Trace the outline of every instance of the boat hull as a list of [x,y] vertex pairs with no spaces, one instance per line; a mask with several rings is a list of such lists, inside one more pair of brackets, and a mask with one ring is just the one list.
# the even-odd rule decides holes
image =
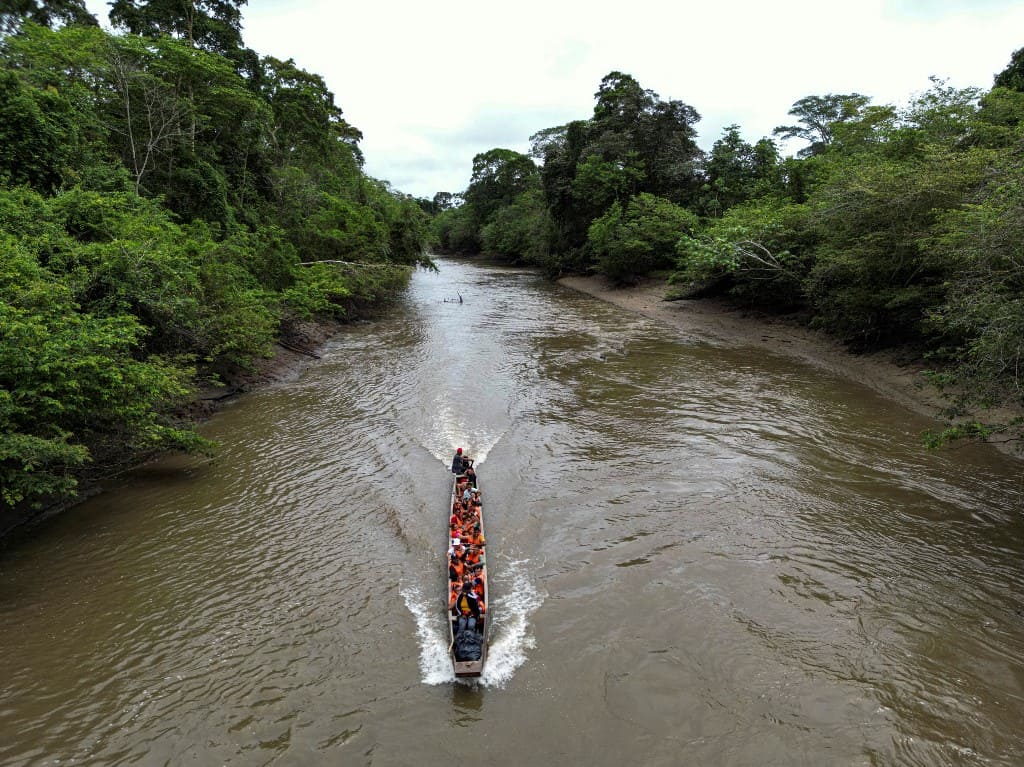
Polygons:
[[[446,605],[446,611],[449,630],[449,654],[454,674],[458,678],[482,676],[487,659],[489,626],[493,617],[489,605],[488,576],[486,545],[485,543],[481,559],[484,590],[484,604],[487,608],[485,614],[481,616],[482,629],[478,629],[481,636],[481,651],[479,659],[461,660],[455,656],[457,619]],[[463,475],[453,476],[452,487],[448,511],[450,517],[457,495],[459,482]],[[486,542],[483,520],[483,509],[481,505],[479,513],[480,532]],[[452,541],[449,529],[448,544],[450,548]],[[446,580],[451,590],[451,584],[448,580],[446,571]],[[449,557],[446,556],[446,569]]]

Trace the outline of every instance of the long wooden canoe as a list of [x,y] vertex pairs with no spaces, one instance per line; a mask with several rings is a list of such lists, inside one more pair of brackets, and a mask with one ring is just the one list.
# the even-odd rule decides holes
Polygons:
[[[489,600],[486,558],[486,538],[484,534],[483,513],[483,506],[479,506],[479,516],[480,534],[484,541],[483,545],[479,547],[481,553],[480,560],[479,575],[483,580],[484,595],[483,600],[484,610],[468,642],[461,641],[457,634],[458,618],[451,606],[452,583],[449,576],[449,566],[451,562],[451,553],[457,550],[457,545],[452,535],[451,518],[457,497],[461,497],[460,482],[466,482],[465,474],[454,475],[446,523],[448,532],[448,544],[445,558],[446,580],[448,587],[446,601],[450,641],[449,652],[456,677],[477,677],[482,675],[487,656],[487,643],[489,627],[492,619]],[[460,538],[458,546],[463,543]],[[469,649],[468,655],[463,651]]]

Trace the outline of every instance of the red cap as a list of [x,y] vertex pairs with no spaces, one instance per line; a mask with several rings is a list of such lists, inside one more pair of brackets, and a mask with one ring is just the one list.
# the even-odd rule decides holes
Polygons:
[[460,447],[456,450],[457,454],[461,454],[462,452],[462,448]]

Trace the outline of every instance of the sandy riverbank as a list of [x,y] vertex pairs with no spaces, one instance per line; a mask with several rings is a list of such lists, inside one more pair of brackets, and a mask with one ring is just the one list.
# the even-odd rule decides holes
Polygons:
[[664,302],[666,287],[661,281],[648,281],[634,287],[613,288],[600,276],[572,276],[559,279],[560,284],[664,323],[688,338],[707,341],[722,345],[760,349],[798,359],[803,362],[849,380],[859,382],[916,413],[937,419],[943,401],[923,378],[921,364],[903,362],[895,353],[852,354],[824,334],[769,316],[748,314],[713,299]]

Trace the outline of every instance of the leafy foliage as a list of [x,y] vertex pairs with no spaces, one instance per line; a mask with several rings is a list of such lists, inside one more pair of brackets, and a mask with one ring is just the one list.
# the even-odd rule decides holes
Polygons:
[[136,449],[203,447],[204,442],[191,432],[174,426],[164,414],[189,394],[189,369],[152,356],[140,361],[134,357],[145,330],[132,315],[99,316],[79,311],[68,289],[55,280],[11,235],[5,234],[0,244],[7,256],[0,272],[0,482],[5,504],[72,489],[76,481],[69,471],[89,460],[90,450],[115,437]]
[[246,0],[151,0],[112,0],[110,15],[112,22],[133,34],[157,38],[171,36],[187,41],[189,45],[224,54],[241,47],[241,6],[246,4]]
[[14,33],[20,30],[24,22],[29,22],[44,26],[51,26],[55,24],[67,25],[72,24],[97,26],[97,20],[87,9],[83,0],[9,0],[0,11],[0,33]]
[[632,282],[638,277],[657,269],[671,267],[675,259],[676,243],[697,228],[698,220],[694,214],[664,199],[648,193],[642,193],[631,199],[625,206],[615,201],[606,213],[591,225],[588,235],[588,244],[597,258],[597,270],[617,283]]
[[117,1],[111,15],[133,34],[109,35],[80,15],[77,1],[30,3],[2,21],[17,32],[0,40],[0,376],[0,505],[37,501],[47,494],[71,492],[84,466],[151,449],[206,449],[180,413],[197,383],[232,375],[268,355],[283,322],[300,317],[348,317],[385,305],[405,287],[411,266],[427,265],[428,217],[415,200],[362,173],[361,133],[347,122],[322,78],[283,61],[241,49],[239,2]]
[[798,124],[778,127],[772,133],[785,140],[795,138],[807,141],[808,146],[800,150],[799,157],[809,157],[823,153],[834,141],[837,126],[858,118],[870,101],[868,97],[856,93],[852,94],[828,94],[824,96],[808,96],[797,101],[789,111],[790,115],[798,118]]
[[481,232],[482,248],[484,253],[495,256],[512,263],[522,262],[544,265],[549,255],[545,249],[549,240],[550,218],[539,188],[521,193],[509,206],[498,210]]
[[800,307],[804,300],[803,288],[810,262],[808,252],[815,239],[807,206],[769,197],[732,208],[720,219],[710,222],[695,234],[681,238],[677,248],[679,256],[672,281],[704,288],[711,286],[727,286],[730,295],[745,304],[775,311],[790,311]]

